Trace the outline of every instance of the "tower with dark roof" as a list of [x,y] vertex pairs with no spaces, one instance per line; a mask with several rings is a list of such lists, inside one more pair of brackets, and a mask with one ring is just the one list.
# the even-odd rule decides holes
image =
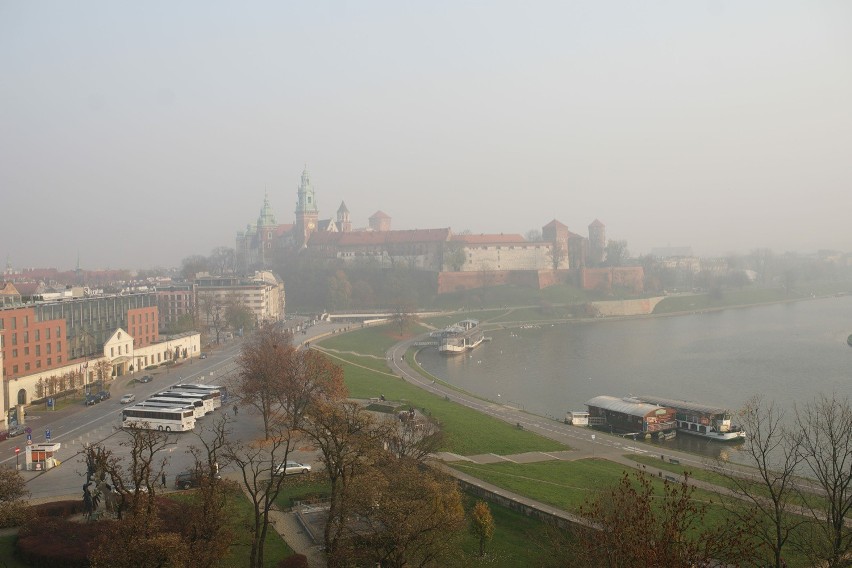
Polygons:
[[350,213],[344,201],[342,201],[337,211],[337,227],[338,231],[343,232],[351,232],[351,226]]
[[592,265],[599,265],[603,263],[606,247],[606,234],[605,225],[596,218],[588,227],[589,241],[589,260]]

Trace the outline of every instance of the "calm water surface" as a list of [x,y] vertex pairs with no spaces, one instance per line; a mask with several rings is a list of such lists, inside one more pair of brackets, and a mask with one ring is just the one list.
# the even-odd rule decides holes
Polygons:
[[[735,411],[753,394],[762,394],[789,409],[795,403],[809,402],[818,392],[852,397],[852,349],[845,342],[852,331],[852,296],[680,316],[567,324],[541,324],[540,328],[496,330],[486,333],[494,339],[463,355],[442,356],[433,347],[420,352],[417,359],[426,370],[450,383],[483,397],[539,414],[561,419],[569,410],[585,410],[584,402],[597,395],[653,395],[723,406]],[[708,443],[680,435],[677,444],[699,451]]]

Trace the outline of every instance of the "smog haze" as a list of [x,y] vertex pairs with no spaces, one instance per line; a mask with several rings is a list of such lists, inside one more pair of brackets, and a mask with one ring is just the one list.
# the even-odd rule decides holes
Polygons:
[[299,177],[306,165],[314,184],[322,218],[332,217],[343,200],[357,228],[379,209],[392,216],[394,229],[451,227],[456,232],[523,234],[556,218],[581,235],[596,217],[606,224],[608,238],[626,240],[633,255],[647,253],[654,247],[689,246],[701,256],[768,248],[777,251],[852,250],[852,232],[848,227],[852,170],[852,4],[837,2],[345,2],[4,2],[0,2],[0,183],[3,197],[0,254],[20,266],[72,268],[79,257],[84,268],[174,266],[184,257],[233,245],[236,232],[255,222],[266,194],[279,223],[292,223]]

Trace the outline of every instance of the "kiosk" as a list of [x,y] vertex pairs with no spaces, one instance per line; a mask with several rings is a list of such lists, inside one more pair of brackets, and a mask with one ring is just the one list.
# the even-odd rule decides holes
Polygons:
[[25,456],[25,469],[29,471],[38,471],[47,470],[59,465],[59,461],[53,455],[61,448],[61,443],[38,443],[40,444],[27,445]]

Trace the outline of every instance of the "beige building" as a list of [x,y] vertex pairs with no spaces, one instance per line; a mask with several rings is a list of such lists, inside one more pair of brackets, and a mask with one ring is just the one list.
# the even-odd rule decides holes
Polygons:
[[235,304],[247,307],[255,317],[257,325],[283,320],[285,312],[285,294],[283,281],[272,273],[267,271],[258,271],[251,277],[201,277],[196,279],[196,291],[200,314],[204,317],[206,312],[223,311],[226,306]]
[[30,404],[33,400],[59,393],[62,389],[57,386],[55,379],[72,374],[82,373],[82,385],[71,386],[69,381],[65,389],[78,388],[86,389],[97,381],[96,368],[100,361],[108,361],[112,368],[111,376],[116,377],[143,372],[145,367],[162,364],[167,361],[186,359],[199,356],[201,352],[200,334],[192,332],[168,338],[158,343],[134,348],[134,338],[122,329],[117,329],[105,343],[102,356],[91,358],[83,362],[79,360],[64,366],[18,377],[11,378],[3,383],[5,387],[3,395],[4,420],[13,404]]
[[[461,272],[467,272],[519,270],[543,270],[552,268],[552,242],[528,241],[518,234],[462,234],[452,236],[448,248],[452,251],[445,255],[445,270],[453,270]],[[451,249],[460,249],[464,256],[464,263],[460,264],[461,256]],[[560,268],[567,268],[567,259],[560,263]]]

